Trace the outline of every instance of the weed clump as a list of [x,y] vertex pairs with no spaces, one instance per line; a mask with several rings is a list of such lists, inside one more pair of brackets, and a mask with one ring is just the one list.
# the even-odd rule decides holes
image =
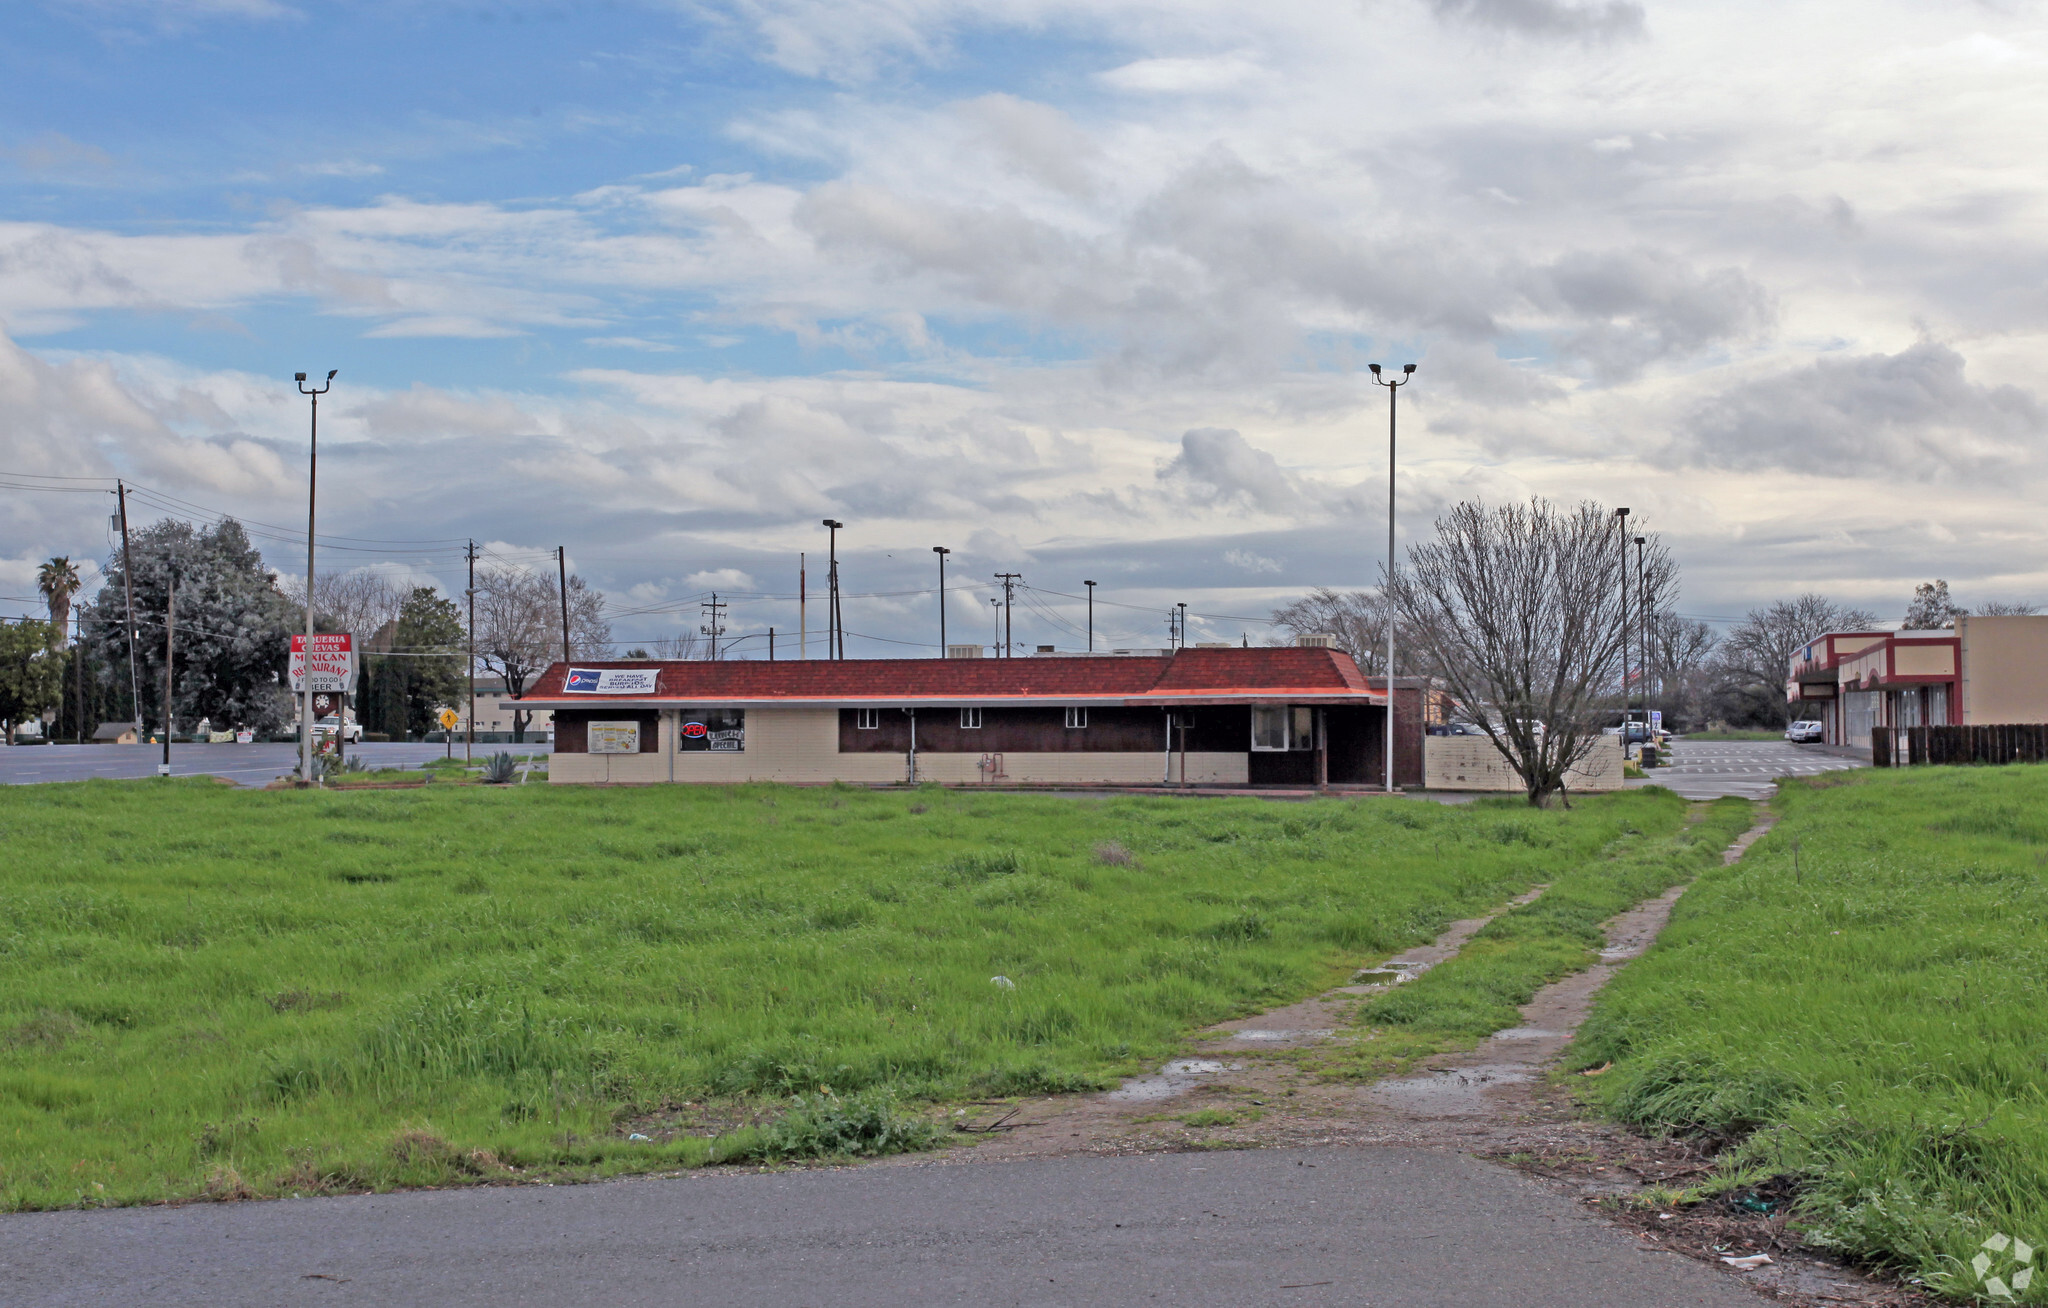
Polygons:
[[930,1121],[901,1109],[893,1090],[877,1085],[842,1098],[829,1092],[793,1096],[791,1108],[782,1118],[720,1151],[723,1161],[778,1161],[855,1156],[871,1157],[930,1149],[938,1140],[938,1129]]
[[1136,866],[1138,861],[1133,853],[1120,842],[1112,840],[1097,844],[1093,851],[1095,859],[1100,863],[1110,866]]

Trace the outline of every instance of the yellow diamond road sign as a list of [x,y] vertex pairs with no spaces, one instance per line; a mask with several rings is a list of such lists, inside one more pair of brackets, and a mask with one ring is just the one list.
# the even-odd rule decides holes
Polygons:
[[451,708],[444,708],[439,715],[439,722],[444,729],[453,729],[459,721],[459,715]]

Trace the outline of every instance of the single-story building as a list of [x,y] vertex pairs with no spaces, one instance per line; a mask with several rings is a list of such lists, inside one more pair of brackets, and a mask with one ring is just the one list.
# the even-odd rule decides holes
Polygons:
[[1904,630],[1893,632],[1834,632],[1818,636],[1792,657],[1786,694],[1796,716],[1822,721],[1827,743],[1869,748],[1873,729],[1935,725],[1975,725],[2048,722],[2048,616],[1961,617],[1953,630]]
[[[875,783],[1293,786],[1381,784],[1388,691],[1383,680],[1370,685],[1349,655],[1334,648],[1185,649],[1157,655],[806,661],[598,661],[553,665],[516,704],[551,711],[556,732],[550,782],[846,782]],[[1403,786],[1422,783],[1422,682],[1403,678],[1395,688],[1395,780]]]
[[92,743],[136,744],[140,740],[136,727],[133,723],[119,722],[100,723],[91,737]]

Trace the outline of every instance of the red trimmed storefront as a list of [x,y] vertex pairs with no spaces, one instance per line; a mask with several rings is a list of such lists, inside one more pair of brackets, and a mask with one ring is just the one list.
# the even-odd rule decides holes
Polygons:
[[[554,712],[552,781],[636,783],[749,781],[1054,785],[1380,786],[1387,688],[1367,683],[1348,653],[1326,648],[1185,649],[1169,655],[762,662],[595,661],[553,665],[517,704]],[[1399,679],[1395,689],[1395,781],[1419,786],[1423,770],[1422,683]]]

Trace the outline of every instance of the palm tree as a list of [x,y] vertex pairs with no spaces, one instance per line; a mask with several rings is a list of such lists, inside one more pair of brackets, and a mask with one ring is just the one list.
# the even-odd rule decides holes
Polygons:
[[72,597],[81,586],[78,570],[67,556],[56,556],[41,566],[37,578],[39,588],[47,602],[52,630],[49,647],[54,651],[61,651],[67,644],[67,633]]

